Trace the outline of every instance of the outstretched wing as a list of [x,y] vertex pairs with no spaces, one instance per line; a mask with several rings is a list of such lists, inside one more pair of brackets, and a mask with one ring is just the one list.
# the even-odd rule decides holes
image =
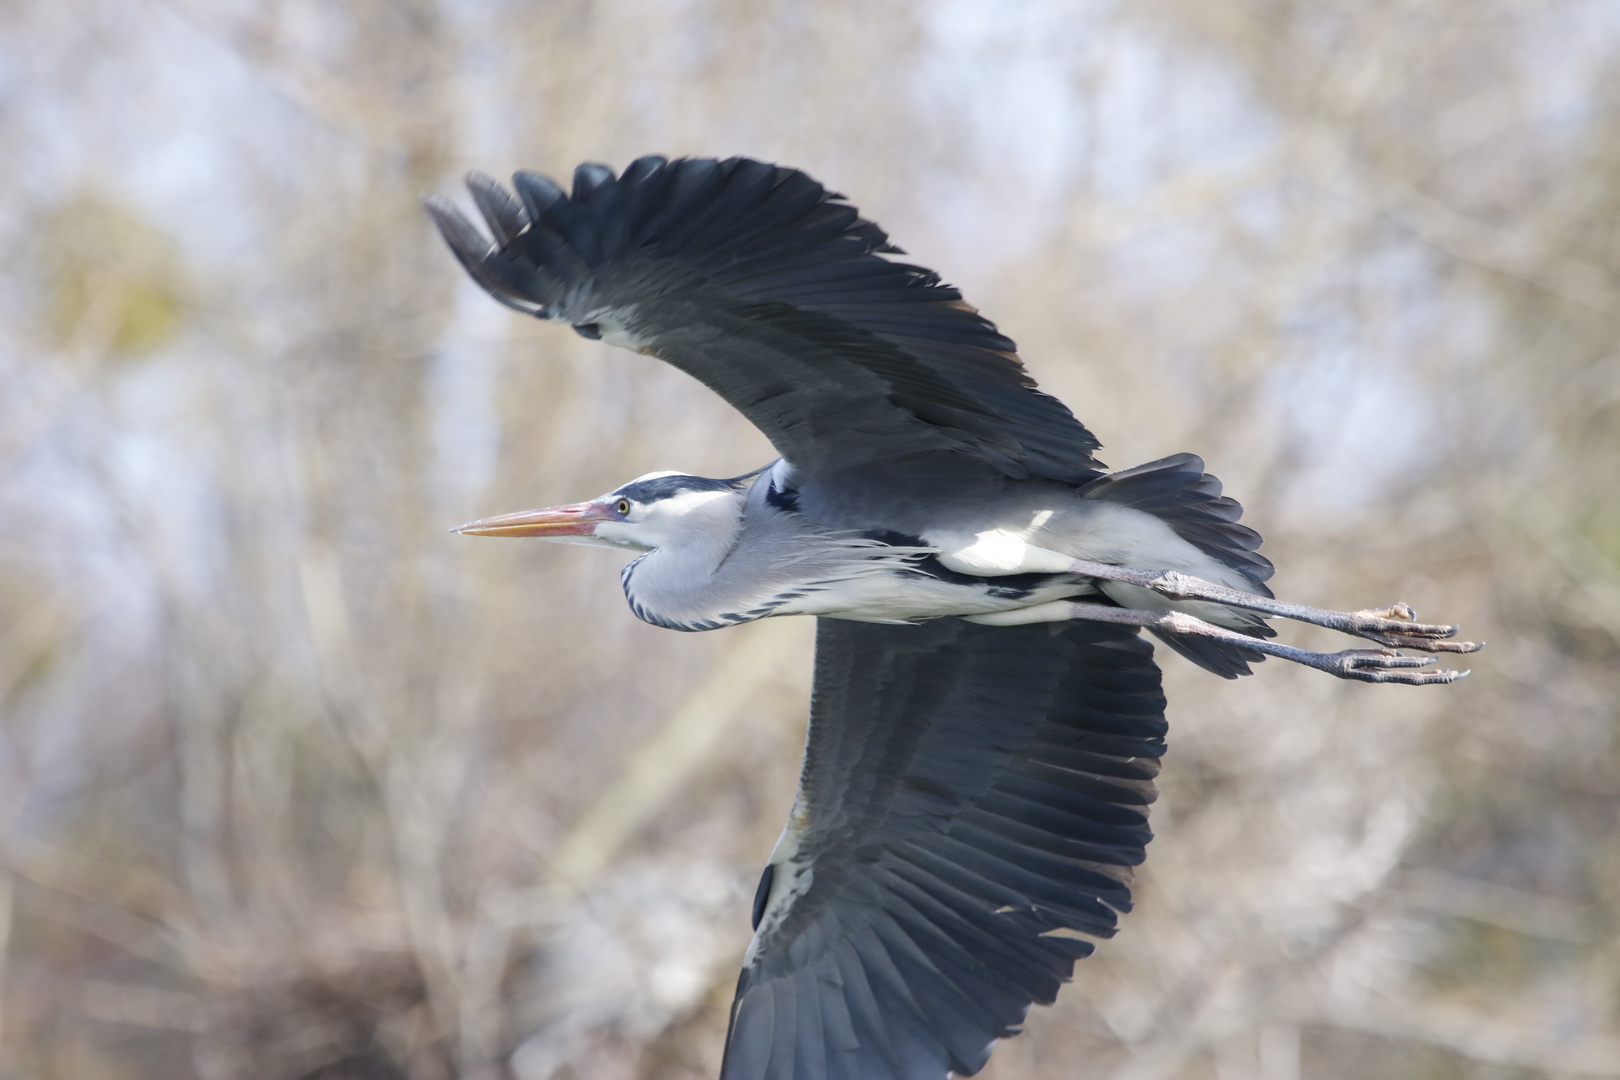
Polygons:
[[754,161],[643,157],[618,176],[599,164],[578,167],[571,196],[543,175],[517,173],[515,198],[488,176],[472,175],[468,186],[494,238],[490,240],[444,199],[429,197],[426,207],[463,266],[493,296],[512,307],[663,359],[707,384],[751,420],[802,475],[817,476],[921,454],[952,454],[959,466],[1081,482],[1096,476],[1095,440],[1062,403],[1036,389],[1008,340],[929,270],[885,259],[893,251],[884,232],[803,172]]
[[989,628],[950,618],[901,627],[824,619],[819,623],[811,726],[798,800],[756,901],[756,930],[735,999],[721,1080],[942,1080],[948,1070],[965,1076],[983,1067],[995,1039],[1015,1033],[1032,1002],[1050,1003],[1092,944],[1074,933],[1108,937],[1129,901],[1128,883],[1150,837],[1146,822],[1165,731],[1160,677],[1149,645],[1131,628],[1084,622]]

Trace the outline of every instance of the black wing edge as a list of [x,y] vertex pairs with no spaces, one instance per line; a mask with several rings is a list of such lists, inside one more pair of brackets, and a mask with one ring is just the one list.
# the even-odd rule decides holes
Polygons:
[[822,619],[818,633],[816,691],[801,799],[812,815],[804,843],[815,849],[811,885],[755,942],[754,959],[738,979],[721,1080],[939,1080],[948,1073],[971,1075],[984,1066],[995,1040],[1017,1034],[1031,1003],[1050,1004],[1096,939],[1111,936],[1130,903],[1129,883],[1151,837],[1145,820],[1164,743],[1164,700],[1151,646],[1132,628],[1090,623],[985,628],[948,618],[917,626],[879,626]]
[[471,173],[466,182],[493,241],[442,196],[425,196],[424,206],[467,273],[503,304],[539,317],[567,321],[587,336],[596,336],[590,307],[580,302],[633,260],[652,282],[661,278],[647,266],[661,261],[767,316],[776,304],[832,318],[883,343],[874,360],[891,376],[913,362],[923,365],[914,401],[897,385],[897,400],[914,407],[924,423],[1013,436],[1012,469],[1080,484],[1096,476],[1098,441],[1061,402],[1038,390],[1016,355],[1016,346],[930,270],[881,257],[899,251],[881,228],[802,171],[746,159],[674,159],[648,155],[635,161],[619,176],[598,163],[578,166],[570,194],[549,178],[528,172],[514,174],[514,196],[486,175]]

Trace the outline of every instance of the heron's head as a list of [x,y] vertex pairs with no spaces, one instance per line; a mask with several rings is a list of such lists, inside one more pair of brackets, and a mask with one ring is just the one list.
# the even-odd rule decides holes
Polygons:
[[471,522],[453,530],[461,534],[514,537],[535,537],[560,542],[643,551],[693,545],[732,544],[746,499],[747,482],[754,474],[734,480],[717,480],[668,471],[649,473],[590,501],[510,514]]

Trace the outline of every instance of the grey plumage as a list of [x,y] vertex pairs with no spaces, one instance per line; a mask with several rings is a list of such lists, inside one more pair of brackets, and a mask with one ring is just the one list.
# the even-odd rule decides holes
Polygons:
[[[1457,677],[1393,650],[1472,652],[1447,626],[1417,624],[1405,607],[1338,613],[1276,601],[1259,534],[1239,523],[1241,508],[1190,453],[1107,474],[1093,455],[1098,440],[1059,402],[1036,389],[1008,339],[930,271],[884,257],[899,253],[879,228],[802,172],[752,161],[641,158],[618,176],[600,165],[580,165],[570,194],[538,174],[517,173],[512,194],[483,175],[468,183],[493,242],[442,198],[426,206],[463,267],[503,304],[673,363],[715,390],[767,434],[782,459],[732,481],[652,473],[591,501],[474,522],[461,531],[607,545],[640,553],[621,576],[636,615],[670,629],[705,630],[787,613],[819,616],[811,726],[797,803],[761,881],[727,1043],[723,1080],[930,1080],[978,1071],[996,1039],[1016,1032],[1032,1002],[1046,1003],[1130,905],[1129,883],[1150,836],[1146,822],[1165,731],[1159,676],[1143,626],[1207,671],[1234,678],[1268,654],[1362,681],[1447,682]],[[1324,655],[1271,642],[1272,615],[1329,626],[1385,646]]]

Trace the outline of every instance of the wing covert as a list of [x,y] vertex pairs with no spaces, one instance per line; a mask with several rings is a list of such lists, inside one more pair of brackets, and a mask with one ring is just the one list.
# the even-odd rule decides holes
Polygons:
[[1106,938],[1130,903],[1128,884],[1151,836],[1145,822],[1165,733],[1159,671],[1135,629],[1091,622],[990,628],[948,618],[904,627],[824,619],[819,622],[811,724],[798,799],[755,910],[761,916],[738,987],[721,1080],[934,1080],[982,1068],[994,1039],[1015,1033],[1032,1002],[1050,1003],[1092,944],[1074,933]]
[[814,476],[920,454],[953,454],[964,467],[1082,482],[1096,476],[1095,439],[1060,402],[1036,389],[1008,339],[930,271],[882,257],[897,252],[881,229],[803,172],[753,161],[643,157],[617,176],[601,165],[580,165],[571,195],[536,173],[515,175],[516,198],[492,179],[475,174],[467,181],[493,242],[444,199],[429,197],[427,208],[462,265],[490,294],[512,307],[662,358],[707,384],[757,425],[797,471]]

